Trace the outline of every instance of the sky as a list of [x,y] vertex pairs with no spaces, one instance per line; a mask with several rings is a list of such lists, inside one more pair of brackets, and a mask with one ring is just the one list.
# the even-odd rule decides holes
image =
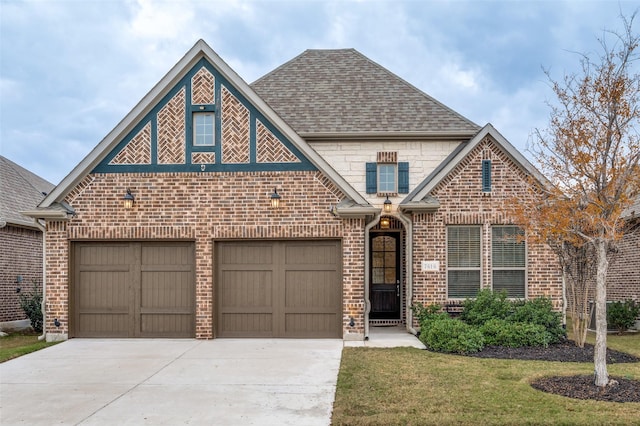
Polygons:
[[0,0],[0,154],[57,185],[119,122],[199,39],[204,39],[248,84],[308,49],[353,48],[480,126],[490,123],[527,157],[534,130],[547,127],[553,95],[544,69],[556,80],[580,70],[579,53],[600,55],[600,40],[608,30],[622,29],[621,13],[629,17],[640,5],[637,1],[615,0],[533,1],[450,0],[446,1],[358,0],[343,1],[227,0],[188,1],[168,0]]

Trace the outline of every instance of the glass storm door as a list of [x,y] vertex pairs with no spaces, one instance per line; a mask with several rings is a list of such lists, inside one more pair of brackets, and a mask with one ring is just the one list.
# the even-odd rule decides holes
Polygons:
[[399,233],[375,233],[371,235],[371,245],[370,298],[371,306],[370,319],[400,319],[400,242]]

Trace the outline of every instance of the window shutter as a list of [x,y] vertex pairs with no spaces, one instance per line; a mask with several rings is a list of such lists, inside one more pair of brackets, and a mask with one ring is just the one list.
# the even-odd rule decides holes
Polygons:
[[482,191],[485,192],[491,192],[491,160],[482,160]]
[[366,162],[366,193],[371,194],[377,192],[377,163],[373,162]]
[[409,193],[409,162],[398,162],[398,193],[404,194]]

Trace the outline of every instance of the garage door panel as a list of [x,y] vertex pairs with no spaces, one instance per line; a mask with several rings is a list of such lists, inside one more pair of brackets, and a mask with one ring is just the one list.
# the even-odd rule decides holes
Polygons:
[[127,278],[129,272],[89,271],[89,272],[80,272],[79,291],[80,296],[77,302],[78,309],[81,314],[89,310],[118,310],[127,312],[129,308],[130,293]]
[[305,337],[311,335],[315,337],[336,337],[336,329],[340,327],[338,315],[329,313],[321,313],[317,314],[311,313],[299,313],[295,314],[286,314],[285,325],[285,331],[288,337]]
[[80,315],[79,328],[78,333],[84,337],[128,337],[130,332],[129,313],[119,313],[106,314],[108,313],[93,314],[89,313]]
[[272,337],[274,332],[273,327],[273,317],[271,313],[226,313],[221,316],[219,327],[220,335],[227,337]]
[[335,308],[340,302],[340,295],[336,291],[336,275],[335,271],[285,271],[285,308],[301,308],[322,307],[326,308],[331,312],[335,312]]
[[272,283],[272,271],[257,271],[229,270],[222,273],[223,278],[220,293],[221,302],[224,308],[231,308],[244,307],[248,309],[263,307],[272,307],[273,288]]
[[320,241],[309,241],[224,242],[216,244],[217,272],[216,279],[217,337],[341,337],[341,311],[342,307],[340,251],[340,241]]
[[74,244],[73,319],[73,335],[80,337],[195,337],[195,304],[194,251],[192,243],[176,243],[132,242],[126,243],[93,242]]

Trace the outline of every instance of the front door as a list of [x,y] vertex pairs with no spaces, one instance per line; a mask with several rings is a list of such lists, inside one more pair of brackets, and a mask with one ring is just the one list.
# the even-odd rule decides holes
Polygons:
[[371,279],[370,292],[370,300],[371,304],[370,319],[400,319],[400,233],[396,232],[384,232],[380,233],[371,233],[370,239],[371,255],[371,266],[370,275]]

